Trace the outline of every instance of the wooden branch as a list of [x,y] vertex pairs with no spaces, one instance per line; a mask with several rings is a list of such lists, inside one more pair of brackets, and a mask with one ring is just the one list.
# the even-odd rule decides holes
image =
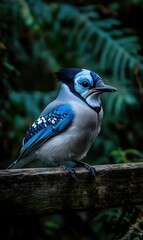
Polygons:
[[97,172],[95,178],[86,170],[82,168],[77,168],[76,171],[77,181],[75,181],[67,171],[61,168],[33,169],[3,170],[0,171],[0,214],[32,215],[51,214],[60,212],[75,211],[85,211],[94,210],[102,208],[107,208],[135,204],[139,204],[143,203],[143,163],[133,163],[129,164],[103,165],[98,166],[94,166]]

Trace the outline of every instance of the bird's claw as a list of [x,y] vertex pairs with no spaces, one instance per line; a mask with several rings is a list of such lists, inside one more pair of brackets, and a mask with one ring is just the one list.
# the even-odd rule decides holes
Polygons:
[[83,161],[74,160],[74,162],[77,162],[75,163],[82,165],[80,166],[84,166],[87,170],[91,172],[92,176],[96,176],[96,172],[95,168],[86,163],[82,162]]
[[86,164],[84,165],[87,170],[91,172],[92,176],[96,176],[96,172],[95,168],[89,165],[90,164]]
[[76,174],[76,172],[74,168],[69,167],[66,165],[62,165],[63,168],[69,171],[69,172],[73,178],[77,181]]
[[72,177],[77,181],[76,174],[76,172],[74,168],[69,168],[69,171]]

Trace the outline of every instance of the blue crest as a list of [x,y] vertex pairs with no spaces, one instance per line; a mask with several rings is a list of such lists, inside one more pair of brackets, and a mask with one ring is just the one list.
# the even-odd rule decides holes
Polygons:
[[72,81],[77,73],[81,72],[83,70],[80,68],[65,68],[67,69],[62,69],[59,71],[55,73],[58,79],[61,81],[66,83]]

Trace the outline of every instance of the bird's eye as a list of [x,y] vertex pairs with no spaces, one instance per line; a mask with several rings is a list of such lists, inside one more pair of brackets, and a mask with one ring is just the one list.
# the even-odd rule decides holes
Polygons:
[[87,81],[83,81],[82,84],[83,87],[86,88],[90,85],[89,84]]

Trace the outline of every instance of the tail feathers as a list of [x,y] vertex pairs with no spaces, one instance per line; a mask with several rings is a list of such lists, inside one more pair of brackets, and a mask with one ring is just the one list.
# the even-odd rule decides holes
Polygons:
[[9,165],[7,169],[16,169],[23,168],[27,163],[28,162],[27,159],[19,159],[15,160],[12,164]]
[[13,163],[9,165],[7,169],[20,169],[24,167],[29,167],[30,164],[34,162],[33,161],[35,162],[35,159],[30,157],[25,157],[27,158],[18,159],[13,162]]
[[7,169],[11,169],[16,168],[16,163],[17,165],[18,160],[16,160],[11,164],[9,165]]

